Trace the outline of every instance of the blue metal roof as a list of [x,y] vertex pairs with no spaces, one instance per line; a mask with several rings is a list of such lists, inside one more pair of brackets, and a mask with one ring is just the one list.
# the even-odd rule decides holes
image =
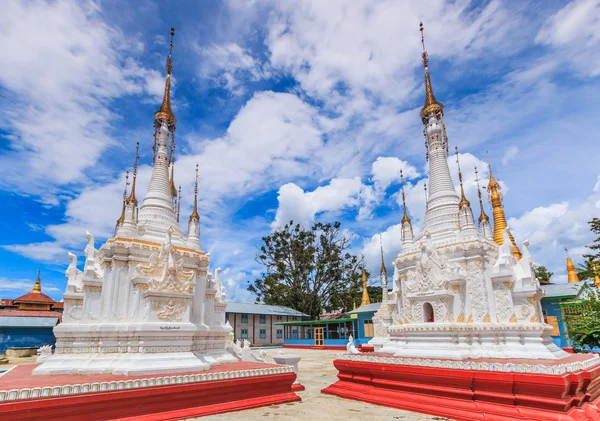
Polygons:
[[58,318],[50,317],[24,317],[4,316],[0,318],[0,327],[52,327],[56,326],[58,322]]
[[283,316],[310,317],[310,316],[299,311],[283,306],[278,306],[261,304],[239,303],[227,303],[226,312],[229,313],[252,314],[260,315]]
[[381,303],[372,303],[365,306],[357,308],[356,310],[353,310],[345,314],[355,314],[373,312],[373,313],[377,312],[379,308],[381,305]]
[[553,284],[541,285],[541,289],[545,292],[545,296],[542,298],[562,297],[569,298],[569,297],[573,298],[577,296],[584,285],[586,281],[581,281],[574,283],[569,283]]

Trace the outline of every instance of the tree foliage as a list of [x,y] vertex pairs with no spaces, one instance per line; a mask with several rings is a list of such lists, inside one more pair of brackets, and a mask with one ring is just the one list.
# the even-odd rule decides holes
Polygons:
[[588,350],[595,347],[600,347],[600,301],[596,294],[596,290],[584,285],[585,290],[581,293],[584,298],[568,304],[564,306],[564,320],[567,326],[568,337],[573,340],[573,348],[579,351],[584,350]]
[[585,264],[585,271],[580,276],[580,280],[582,276],[586,279],[592,279],[596,276],[600,276],[600,218],[594,218],[588,222],[590,226],[590,230],[597,236],[591,245],[585,246],[591,250],[591,252],[582,256],[586,259]]
[[542,265],[534,265],[534,274],[536,278],[540,283],[542,285],[546,285],[551,283],[550,280],[553,274],[553,272],[548,271],[546,267]]
[[317,319],[322,312],[342,308],[351,309],[353,300],[360,288],[362,272],[359,259],[349,252],[351,238],[342,234],[339,221],[333,224],[315,223],[309,230],[291,221],[270,235],[262,238],[263,241],[255,260],[265,268],[261,276],[250,285],[247,289],[257,295],[257,300],[266,304],[287,306],[307,314]]

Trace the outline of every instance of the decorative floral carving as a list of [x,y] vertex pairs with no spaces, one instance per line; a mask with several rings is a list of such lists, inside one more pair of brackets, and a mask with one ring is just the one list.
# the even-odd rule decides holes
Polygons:
[[166,320],[170,321],[174,320],[179,321],[183,319],[179,315],[187,310],[187,303],[182,300],[177,300],[169,299],[168,301],[162,300],[153,300],[153,310],[157,311],[157,318],[160,320]]

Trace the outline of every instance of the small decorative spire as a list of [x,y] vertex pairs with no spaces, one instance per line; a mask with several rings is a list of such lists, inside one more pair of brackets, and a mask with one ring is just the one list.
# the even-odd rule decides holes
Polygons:
[[385,266],[383,250],[382,241],[382,236],[380,232],[379,237],[380,241],[381,259],[381,268],[380,273],[383,274],[387,274],[386,268]]
[[364,256],[363,256],[362,277],[362,298],[361,302],[360,307],[362,307],[371,303],[370,300],[368,293],[367,286],[367,276],[364,263]]
[[569,256],[567,247],[566,249],[565,247],[565,251],[567,255],[567,257],[566,266],[568,274],[568,283],[575,283],[580,281],[577,274],[575,267],[572,260]]
[[122,213],[117,222],[117,226],[122,224],[124,221],[125,217],[125,213],[127,198],[127,188],[129,185],[129,180],[128,182],[129,176],[129,171],[126,171],[126,181],[123,196]]
[[479,183],[478,173],[477,166],[475,166],[475,180],[477,185],[479,204],[480,202],[480,215],[478,219],[479,224],[481,227],[481,224],[485,222],[489,223],[489,218],[485,212],[483,207],[481,191]]
[[353,310],[356,310],[356,301],[354,298],[353,303]]
[[424,106],[421,110],[420,115],[424,124],[427,123],[429,115],[433,114],[440,117],[443,113],[443,105],[436,100],[432,89],[428,65],[428,56],[424,41],[424,28],[421,21],[420,27],[422,46],[422,57],[425,75],[425,87],[426,93]]
[[[494,177],[491,166],[488,158],[489,174],[489,179],[488,188],[489,200],[492,206],[492,211],[494,222],[494,240],[498,245],[502,245],[504,241],[503,232],[507,227],[506,219],[502,205],[502,200],[501,187]],[[522,256],[521,252],[518,247],[510,230],[507,231],[513,247],[513,254],[517,260],[520,260]]]
[[177,208],[177,222],[179,223],[180,216],[181,198],[181,186],[180,184],[178,191]]
[[170,191],[171,195],[175,200],[177,197],[177,189],[175,185],[174,178],[174,161],[171,165],[170,185]]
[[161,126],[163,122],[166,122],[169,129],[174,130],[176,123],[176,119],[172,111],[171,106],[170,98],[171,80],[173,64],[172,63],[172,53],[174,46],[173,42],[174,32],[174,27],[171,27],[170,38],[170,51],[167,59],[166,70],[167,74],[166,79],[163,100],[161,106],[154,116],[155,128],[157,128]]
[[36,279],[33,287],[32,290],[33,293],[42,293],[41,286],[40,270],[39,267],[37,273],[37,277]]
[[463,182],[462,173],[460,168],[459,157],[458,147],[455,147],[456,163],[457,163],[459,180],[461,193],[461,199],[459,203],[459,209],[462,209],[466,207],[470,207],[470,202],[466,199],[463,186]]
[[196,164],[196,174],[194,190],[194,205],[193,210],[190,216],[190,222],[193,220],[199,221],[200,218],[198,212],[197,206],[198,186],[198,180],[199,176],[198,171],[198,164]]
[[404,212],[402,220],[401,219],[402,224],[407,223],[411,224],[411,221],[407,213],[407,208],[405,198],[405,183],[403,177],[403,172],[404,171],[400,170],[401,184],[401,188],[403,207],[403,212]]
[[135,190],[137,174],[138,167],[139,153],[139,142],[137,142],[136,145],[136,155],[133,170],[132,190],[127,200],[128,203],[133,203],[136,207],[138,204],[138,202],[135,194]]

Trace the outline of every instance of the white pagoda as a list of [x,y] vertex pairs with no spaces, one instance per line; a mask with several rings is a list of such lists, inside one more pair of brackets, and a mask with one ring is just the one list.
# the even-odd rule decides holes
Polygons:
[[[500,186],[490,170],[488,191],[493,210],[494,224],[493,230],[484,211],[479,190],[481,215],[476,226],[470,204],[465,196],[459,166],[460,196],[456,193],[448,164],[448,143],[442,105],[434,98],[428,67],[428,57],[422,36],[426,99],[420,114],[423,123],[429,168],[429,185],[423,234],[415,238],[404,201],[404,215],[401,225],[402,250],[393,263],[394,271],[392,291],[386,295],[380,309],[374,318],[375,337],[370,343],[380,352],[405,357],[461,359],[478,358],[538,358],[553,359],[565,357],[567,353],[554,345],[549,335],[553,327],[544,323],[540,301],[543,293],[534,275],[527,243],[523,243],[521,253],[508,229],[501,202]],[[387,291],[387,280],[382,267],[382,285]]]
[[171,34],[171,51],[167,60],[167,72],[163,103],[154,116],[153,171],[148,191],[140,208],[136,198],[137,152],[129,196],[126,183],[122,212],[113,235],[97,251],[92,235],[87,233],[88,243],[85,249],[84,271],[77,270],[77,257],[69,252],[71,263],[66,273],[68,283],[64,298],[63,322],[53,329],[57,341],[54,355],[34,370],[34,374],[90,373],[137,374],[167,373],[205,370],[220,362],[234,360],[224,347],[232,329],[225,321],[225,295],[219,282],[217,269],[214,278],[209,272],[209,255],[202,250],[199,233],[199,217],[197,209],[198,184],[196,179],[193,211],[189,219],[186,236],[179,223],[180,198],[174,180],[176,119],[170,105],[170,87],[172,71],[173,28]]

